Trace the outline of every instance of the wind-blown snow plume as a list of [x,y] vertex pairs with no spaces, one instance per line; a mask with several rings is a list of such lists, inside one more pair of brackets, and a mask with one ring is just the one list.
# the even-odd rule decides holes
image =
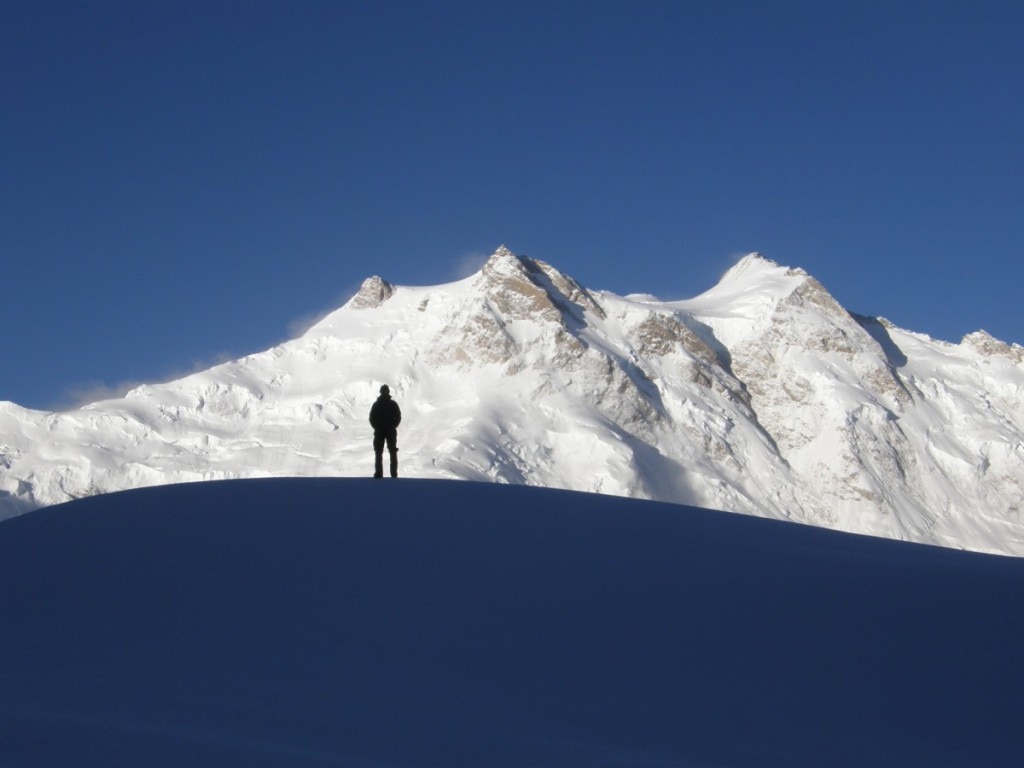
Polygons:
[[550,265],[500,248],[476,275],[434,287],[402,287],[371,276],[352,299],[292,342],[165,384],[141,386],[123,397],[56,414],[0,403],[0,513],[7,515],[81,496],[138,486],[207,479],[270,476],[363,476],[373,473],[367,412],[381,382],[389,383],[405,414],[400,437],[401,472],[406,476],[491,480],[655,499],[806,522],[860,533],[1024,556],[1024,350],[978,332],[956,346],[849,313],[811,276],[752,254],[733,267],[713,289],[678,303],[588,290]]

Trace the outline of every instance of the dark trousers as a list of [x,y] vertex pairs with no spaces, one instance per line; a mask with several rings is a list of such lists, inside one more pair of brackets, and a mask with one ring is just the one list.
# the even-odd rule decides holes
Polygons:
[[373,444],[375,456],[375,468],[374,477],[383,477],[383,450],[386,442],[390,457],[390,473],[391,477],[397,477],[398,466],[397,455],[398,451],[397,442],[397,430],[392,430],[388,432],[374,432]]

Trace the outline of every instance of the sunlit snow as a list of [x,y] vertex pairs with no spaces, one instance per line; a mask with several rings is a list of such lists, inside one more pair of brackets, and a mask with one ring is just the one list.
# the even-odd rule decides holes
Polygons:
[[61,413],[37,412],[0,402],[0,516],[118,489],[185,481],[272,476],[369,476],[373,469],[367,413],[381,383],[389,383],[406,416],[399,434],[401,472],[405,477],[494,481],[653,499],[790,520],[878,536],[1024,556],[1024,350],[979,333],[953,345],[848,312],[811,276],[753,254],[743,259],[706,293],[678,303],[588,290],[543,261],[517,256],[502,247],[477,274],[452,284],[423,287],[392,286],[379,278],[368,279],[356,297],[293,341],[179,380],[136,388],[126,396]]

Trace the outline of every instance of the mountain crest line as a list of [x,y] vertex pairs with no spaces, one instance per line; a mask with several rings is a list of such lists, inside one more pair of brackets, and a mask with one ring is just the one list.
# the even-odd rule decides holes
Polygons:
[[0,518],[98,493],[166,483],[275,476],[372,476],[372,431],[365,416],[384,382],[402,402],[402,472],[405,477],[459,479],[531,485],[659,500],[774,518],[896,539],[1024,556],[1024,349],[977,331],[954,345],[846,310],[813,276],[754,254],[742,258],[713,288],[691,299],[667,302],[648,295],[623,296],[587,288],[545,261],[515,254],[502,245],[475,275],[449,284],[408,288],[371,276],[348,302],[292,341],[173,381],[136,387],[124,396],[61,412],[44,412],[0,402]]

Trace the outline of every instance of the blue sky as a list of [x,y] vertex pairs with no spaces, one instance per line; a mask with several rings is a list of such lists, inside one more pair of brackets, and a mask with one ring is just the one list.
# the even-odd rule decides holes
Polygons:
[[816,275],[847,308],[950,341],[982,327],[1003,340],[1023,343],[1019,248],[1024,239],[1024,3],[988,2],[429,2],[64,2],[0,0],[0,280],[5,362],[0,369],[0,400],[53,408],[133,382],[160,380],[289,339],[304,320],[341,304],[370,273],[410,286],[446,282],[501,244],[552,263],[591,288],[683,298],[705,291],[740,254],[755,250]]

